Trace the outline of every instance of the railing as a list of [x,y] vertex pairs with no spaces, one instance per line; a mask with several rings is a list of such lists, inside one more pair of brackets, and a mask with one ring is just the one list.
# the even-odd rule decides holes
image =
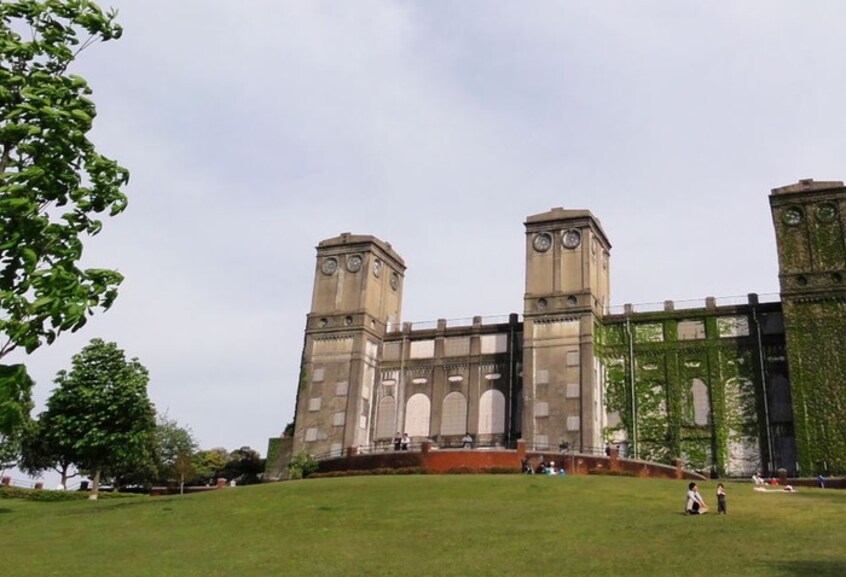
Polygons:
[[[365,455],[395,453],[399,454],[422,451],[424,443],[428,443],[430,451],[474,450],[483,451],[502,451],[517,450],[517,441],[480,440],[480,442],[474,440],[470,447],[465,447],[463,441],[450,439],[442,441],[424,440],[415,440],[408,443],[407,448],[396,448],[394,442],[390,440],[374,442],[368,445],[353,447],[355,455]],[[603,455],[607,454],[605,447],[580,446],[576,444],[545,444],[526,442],[526,452],[568,455],[572,454],[591,455]],[[341,449],[313,455],[313,458],[319,461],[347,456],[347,450]]]
[[[749,295],[736,295],[721,297],[711,297],[691,299],[673,300],[658,302],[617,305],[607,306],[603,312],[607,315],[621,315],[629,313],[643,313],[685,310],[704,309],[712,307],[719,307],[742,306],[751,304]],[[759,303],[775,303],[780,302],[780,293],[765,293],[756,295]]]
[[[510,321],[510,315],[497,315],[443,319],[423,321],[404,322],[404,323],[399,322],[389,323],[386,328],[388,333],[397,333],[406,330],[413,331],[436,330],[441,322],[447,327],[451,328],[460,327],[470,327],[479,324],[485,326],[501,324],[508,324]],[[522,315],[518,315],[518,322],[522,321]]]

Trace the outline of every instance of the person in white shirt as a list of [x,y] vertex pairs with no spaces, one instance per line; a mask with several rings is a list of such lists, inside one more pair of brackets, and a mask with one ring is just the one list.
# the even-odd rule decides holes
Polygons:
[[694,482],[690,482],[686,497],[685,513],[690,514],[703,514],[707,512],[708,508],[699,492],[697,484]]

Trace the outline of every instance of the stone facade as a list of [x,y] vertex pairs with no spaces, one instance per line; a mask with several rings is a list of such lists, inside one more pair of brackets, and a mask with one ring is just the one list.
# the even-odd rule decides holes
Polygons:
[[520,438],[531,451],[566,450],[598,454],[610,442],[630,457],[667,463],[679,457],[693,468],[722,475],[740,475],[783,468],[794,474],[846,469],[846,420],[841,418],[846,402],[846,246],[844,242],[846,190],[841,183],[804,182],[775,190],[770,196],[779,250],[781,297],[761,303],[756,294],[739,303],[710,298],[695,304],[666,302],[660,310],[610,306],[610,243],[598,219],[588,211],[557,208],[525,219],[526,281],[522,316],[413,324],[400,323],[405,263],[389,244],[373,237],[344,234],[318,244],[313,299],[307,322],[292,452],[306,451],[319,458],[391,450],[396,432],[410,434],[413,450],[426,442],[437,448],[459,447],[466,432],[471,434],[477,447],[514,447]]

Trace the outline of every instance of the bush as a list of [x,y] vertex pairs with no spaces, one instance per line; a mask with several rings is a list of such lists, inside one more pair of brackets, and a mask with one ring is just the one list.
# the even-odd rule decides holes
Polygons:
[[354,476],[392,475],[413,475],[428,474],[427,469],[420,467],[404,467],[400,468],[380,468],[360,470],[350,470],[332,471],[312,474],[309,478],[330,478]]
[[612,470],[600,468],[594,469],[589,469],[588,473],[591,475],[618,476],[621,477],[637,477],[638,475],[633,472],[625,470]]
[[[39,502],[59,502],[83,500],[87,500],[90,494],[88,491],[64,491],[42,490],[27,489],[16,487],[4,487],[0,489],[0,499],[22,499]],[[98,499],[102,500],[128,498],[138,498],[144,496],[139,494],[110,492],[99,492]]]
[[315,459],[310,455],[303,451],[294,456],[287,465],[288,472],[291,479],[302,479],[307,477],[319,469],[319,465]]

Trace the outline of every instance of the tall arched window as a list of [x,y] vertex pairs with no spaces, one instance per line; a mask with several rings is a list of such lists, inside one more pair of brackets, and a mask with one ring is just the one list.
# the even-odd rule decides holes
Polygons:
[[379,401],[376,434],[376,439],[392,438],[396,431],[394,430],[396,415],[396,400],[391,396],[386,396]]
[[445,397],[442,406],[441,435],[462,435],[467,432],[467,401],[463,394],[459,392],[452,392]]
[[406,408],[406,415],[404,432],[413,437],[427,437],[429,434],[429,428],[431,405],[429,398],[422,393],[418,393],[409,398]]
[[707,387],[703,381],[699,379],[693,379],[691,387],[691,392],[693,407],[694,424],[702,426],[709,424],[710,410]]
[[491,389],[483,393],[480,399],[479,412],[479,434],[496,434],[505,432],[505,397],[500,391]]

